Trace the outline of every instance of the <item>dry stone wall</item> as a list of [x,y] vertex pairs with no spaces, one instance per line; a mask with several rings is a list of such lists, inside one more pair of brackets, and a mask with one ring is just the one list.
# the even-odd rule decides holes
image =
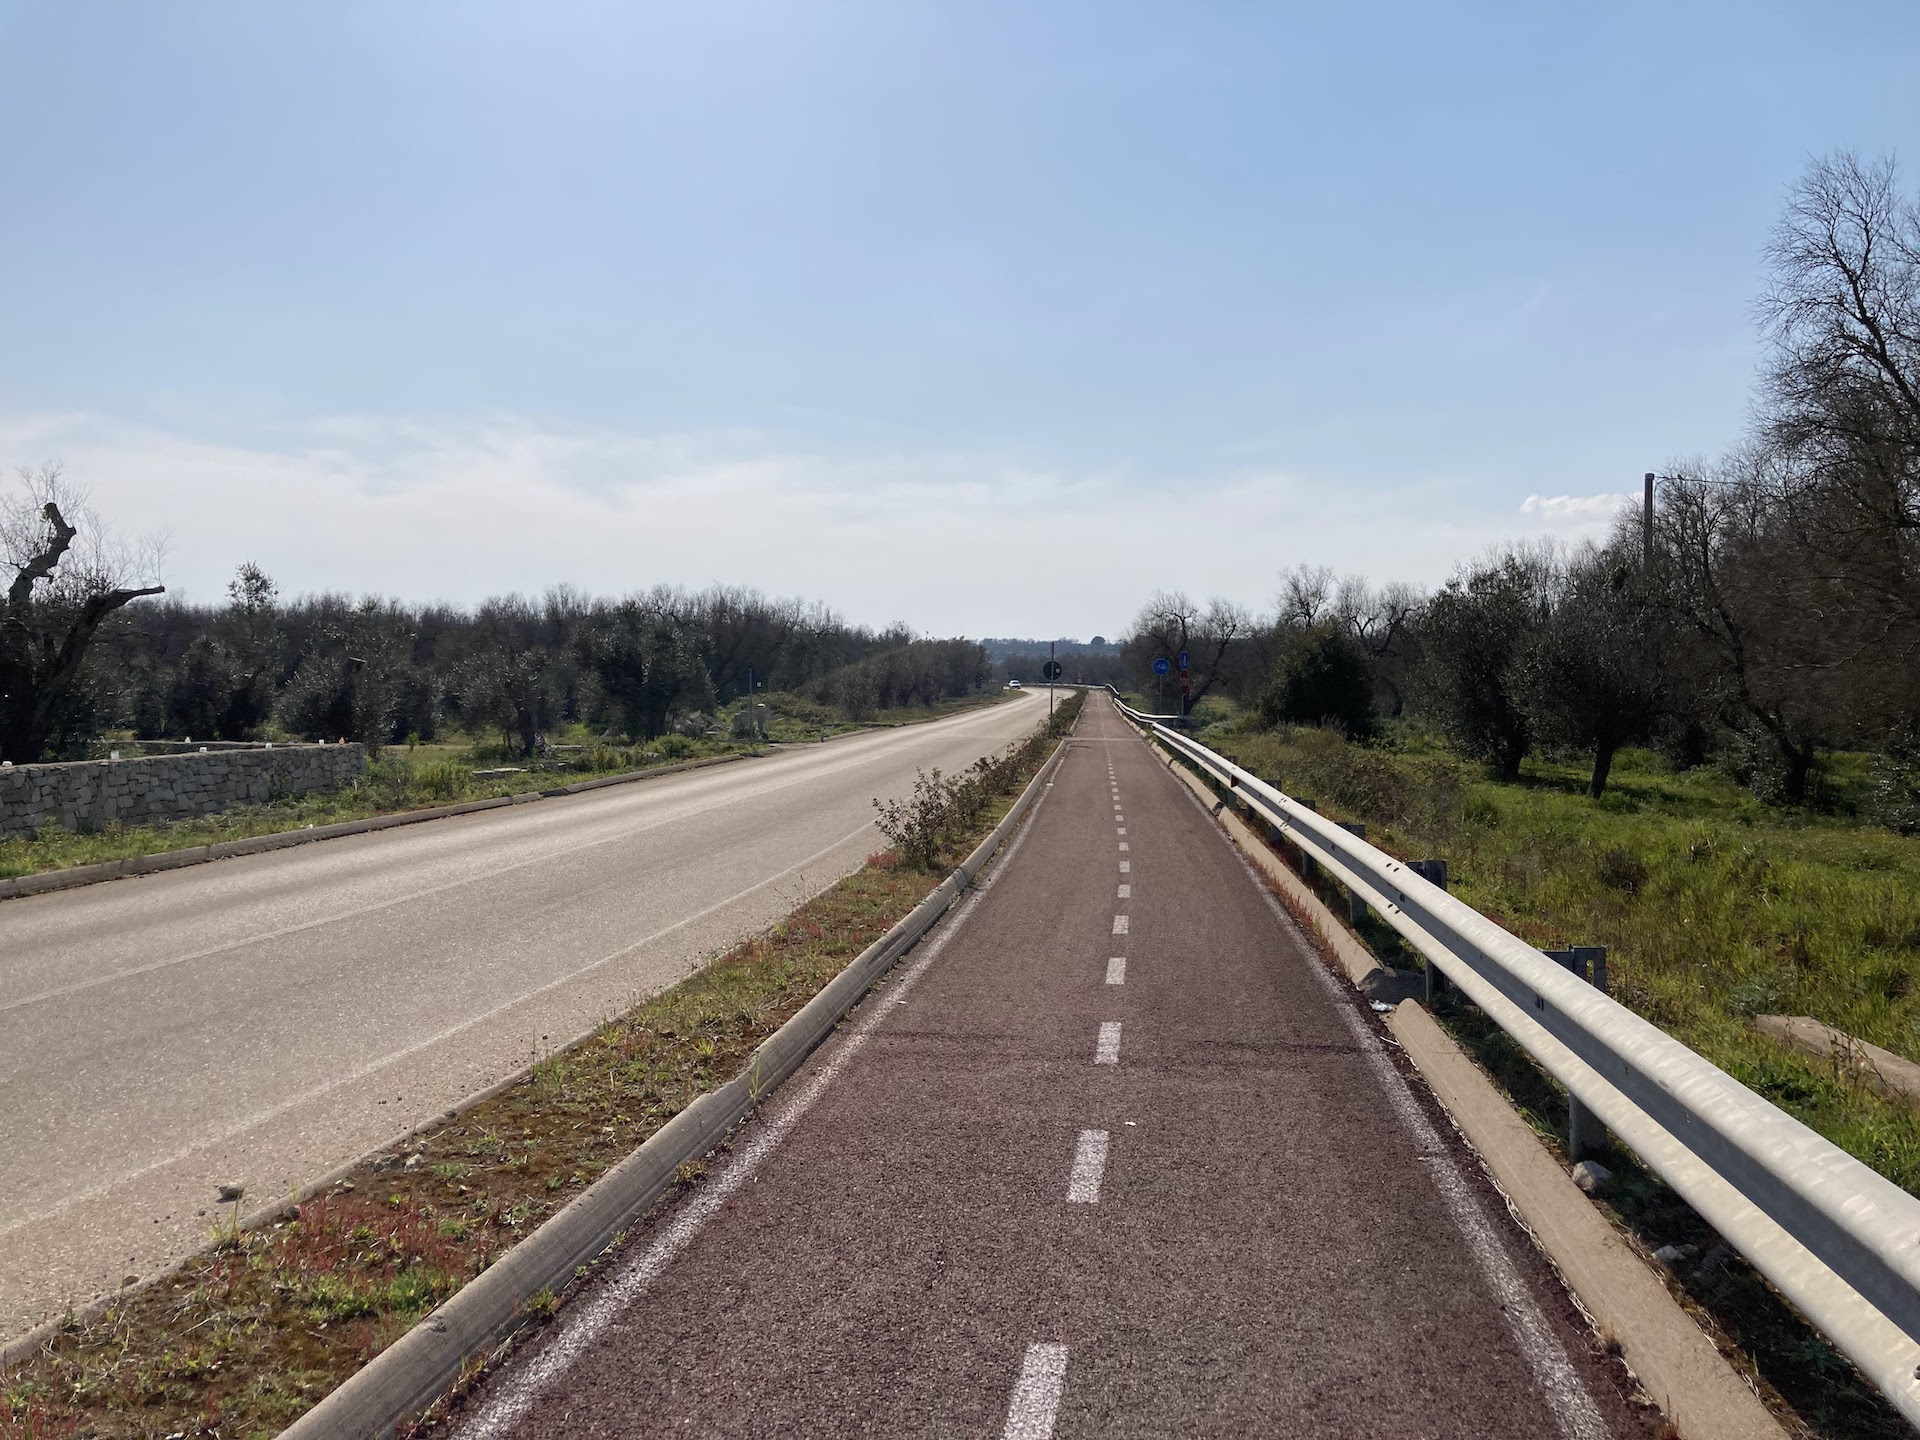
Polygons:
[[97,830],[114,821],[129,825],[184,819],[352,783],[367,773],[365,749],[358,745],[293,745],[107,760],[0,767],[0,839],[30,835],[51,824],[74,830]]

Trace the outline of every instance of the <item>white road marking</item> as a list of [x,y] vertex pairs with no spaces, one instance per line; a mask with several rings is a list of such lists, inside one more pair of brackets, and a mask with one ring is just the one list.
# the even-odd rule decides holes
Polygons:
[[1130,899],[1131,891],[1130,884],[1122,884],[1118,885],[1117,896],[1118,899]]
[[1099,1027],[1094,1063],[1098,1064],[1117,1065],[1122,1026],[1120,1022],[1102,1022]]
[[45,1210],[24,1217],[0,1229],[0,1237],[94,1199],[195,1154],[222,1145],[297,1108],[438,1045],[587,974],[593,972],[788,877],[823,858],[871,828],[870,822],[776,875],[759,882],[605,956],[600,957],[426,1037],[357,1066],[318,1085],[262,1109],[246,1114],[216,1133],[193,1142],[134,1171],[119,1174],[86,1189],[65,1196]]
[[[18,997],[0,1006],[3,1012],[180,965],[225,954],[259,943],[266,943],[472,885],[481,885],[505,875],[586,850],[629,842],[636,836],[673,824],[684,815],[666,814],[622,829],[619,833],[541,851],[532,856],[393,897],[223,942],[219,945],[88,978],[36,994]],[[797,787],[820,777],[819,771],[799,774],[775,784],[740,793],[725,793],[715,797],[707,812],[726,806],[756,801],[772,793]],[[814,856],[744,892],[767,886],[820,857]],[[722,901],[711,908],[718,909],[732,901]],[[836,846],[829,846],[819,854],[828,854]],[[871,820],[861,830],[872,829]]]
[[1071,1169],[1067,1199],[1071,1203],[1098,1204],[1108,1150],[1109,1134],[1103,1130],[1083,1130],[1079,1134]]
[[1119,836],[1124,836],[1128,833],[1125,828],[1118,828],[1116,832]]
[[1125,852],[1129,850],[1129,845],[1124,842],[1119,844],[1118,848],[1121,852]]
[[1001,1440],[1051,1440],[1067,1363],[1067,1346],[1058,1343],[1035,1342],[1028,1347],[1014,1390]]
[[1123,860],[1119,862],[1119,869],[1121,873],[1130,873],[1130,861]]
[[1121,985],[1125,983],[1126,961],[1125,957],[1111,957],[1108,962],[1105,983],[1109,985]]
[[[553,1381],[561,1377],[695,1239],[707,1223],[743,1185],[752,1180],[777,1147],[863,1047],[872,1032],[895,1007],[875,1003],[855,1012],[854,1022],[841,1031],[841,1040],[802,1089],[762,1112],[761,1124],[724,1167],[711,1172],[678,1212],[600,1288],[575,1308],[562,1311],[551,1343],[536,1353],[520,1373],[502,1372],[500,1388],[458,1433],[462,1440],[488,1440],[512,1429]],[[1013,860],[1034,828],[1033,821],[1047,797],[1043,793],[1001,857],[920,954],[901,969],[889,993],[896,1001],[903,997],[938,957]],[[1055,1370],[1064,1375],[1064,1347]],[[1047,1410],[1048,1430],[1030,1433],[1050,1435],[1051,1409]]]
[[1112,935],[1124,935],[1129,933],[1129,917],[1124,914],[1113,917]]

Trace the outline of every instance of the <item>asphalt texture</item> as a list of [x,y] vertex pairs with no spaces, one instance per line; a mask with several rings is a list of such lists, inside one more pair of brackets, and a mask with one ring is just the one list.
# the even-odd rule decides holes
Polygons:
[[881,843],[871,800],[908,793],[918,767],[957,769],[1036,728],[1046,697],[1032,695],[949,719],[789,748],[761,758],[561,798],[0,903],[0,1339],[154,1271],[206,1244],[220,1184],[245,1185],[244,1210],[274,1201],[387,1142],[674,981],[858,866]]
[[697,1186],[648,1221],[543,1331],[465,1398],[451,1425],[461,1439],[651,1435],[1074,1436],[1225,1435],[1577,1437],[1648,1435],[1651,1422],[1421,1086],[1400,1070],[1371,1015],[1330,977],[1206,813],[1100,697],[1093,695],[1047,797],[978,890],[733,1141]]

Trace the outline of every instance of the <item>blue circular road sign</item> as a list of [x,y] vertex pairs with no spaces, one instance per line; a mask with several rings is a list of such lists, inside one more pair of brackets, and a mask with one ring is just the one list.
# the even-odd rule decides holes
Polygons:
[[1170,662],[1164,657],[1158,657],[1153,662],[1152,667],[1154,674],[1164,676],[1171,670]]

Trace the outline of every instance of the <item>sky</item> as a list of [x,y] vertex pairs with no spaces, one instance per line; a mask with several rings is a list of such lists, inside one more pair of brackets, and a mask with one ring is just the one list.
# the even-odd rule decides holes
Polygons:
[[165,535],[172,592],[214,601],[238,563],[258,562],[290,593],[339,590],[462,602],[565,582],[598,593],[720,581],[823,600],[854,621],[970,635],[1115,635],[1156,587],[1268,605],[1283,568],[1304,563],[1431,585],[1496,541],[1600,535],[1643,471],[1733,443],[1749,420],[1767,234],[1808,159],[1843,148],[1911,156],[1905,183],[1920,188],[1920,5],[1873,4],[1214,3],[472,3],[0,3],[0,465],[61,464],[118,532]]

